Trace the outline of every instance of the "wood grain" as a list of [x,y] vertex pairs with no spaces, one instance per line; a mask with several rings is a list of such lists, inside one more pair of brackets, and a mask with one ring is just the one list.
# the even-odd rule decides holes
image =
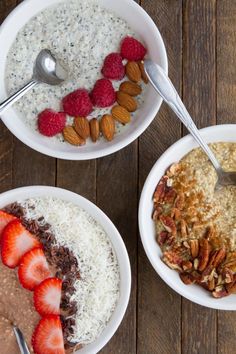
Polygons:
[[[236,52],[236,1],[217,1],[217,81],[217,120],[218,124],[229,123],[236,123],[236,68],[235,64]],[[218,354],[228,354],[235,353],[236,341],[236,312],[226,311],[219,311],[218,316]]]
[[[215,87],[216,87],[215,44],[216,29],[215,24],[216,20],[215,15],[215,0],[186,0],[183,4],[183,83],[183,99],[196,124],[199,128],[217,123],[216,122],[216,106],[215,102],[216,94]],[[183,298],[182,303],[182,352],[186,354],[202,353],[213,354],[217,352],[217,312],[197,305]]]
[[[138,333],[137,352],[140,354],[149,354],[156,353],[160,354],[181,353],[181,297],[169,288],[159,277],[153,269],[146,256],[142,247],[141,242],[139,242],[138,269]],[[182,62],[181,52],[182,50],[182,1],[153,1],[143,0],[142,5],[155,21],[162,35],[167,48],[169,63],[169,73],[171,78],[179,91],[181,92]],[[155,119],[148,129],[141,135],[139,142],[139,193],[141,190],[144,182],[151,168],[158,157],[175,141],[181,136],[181,125],[167,107],[163,104],[160,111]]]
[[116,226],[121,234],[127,248],[129,254],[132,272],[132,288],[130,300],[126,315],[120,327],[114,337],[102,351],[103,354],[118,353],[125,354],[123,353],[131,354],[136,353],[136,318],[137,266],[137,239],[138,235],[137,226],[137,171],[138,167],[137,154],[137,142],[135,142],[124,149],[110,156],[98,160],[97,165],[97,205],[109,216]]

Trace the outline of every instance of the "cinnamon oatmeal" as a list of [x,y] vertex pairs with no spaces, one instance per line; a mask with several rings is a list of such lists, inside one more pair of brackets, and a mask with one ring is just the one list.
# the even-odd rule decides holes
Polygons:
[[[154,209],[153,218],[156,224],[157,240],[163,252],[163,261],[172,268],[180,272],[181,279],[187,284],[196,283],[211,291],[214,297],[221,297],[236,292],[236,187],[228,186],[216,191],[214,190],[217,178],[215,170],[202,149],[198,148],[193,150],[185,156],[177,163],[172,165],[160,181],[154,194]],[[209,144],[225,171],[236,171],[236,143],[228,143],[221,142]]]

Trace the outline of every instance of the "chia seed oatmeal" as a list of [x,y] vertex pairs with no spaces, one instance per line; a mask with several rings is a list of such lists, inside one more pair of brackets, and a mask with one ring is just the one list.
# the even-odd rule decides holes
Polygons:
[[[9,52],[7,61],[5,81],[6,80],[7,93],[11,94],[21,87],[31,78],[34,61],[41,50],[46,48],[50,49],[55,56],[64,62],[69,69],[69,81],[59,86],[49,86],[45,84],[41,84],[35,87],[15,104],[16,110],[20,112],[22,119],[27,125],[33,129],[37,129],[37,115],[46,108],[50,108],[60,111],[60,101],[64,96],[78,88],[84,88],[91,90],[97,79],[102,77],[101,70],[104,59],[109,53],[118,51],[121,39],[127,35],[138,37],[128,25],[126,21],[118,17],[113,13],[103,8],[94,0],[70,0],[45,9],[27,23],[19,32]],[[106,109],[95,109],[90,116],[99,118],[104,114],[109,112],[110,108]],[[120,124],[116,122],[118,132],[125,128]],[[118,89],[120,82],[113,81],[114,88]],[[140,105],[143,101],[143,92],[138,99]],[[59,139],[63,141],[62,135],[58,134],[54,139]],[[72,124],[72,118],[68,118],[68,123]],[[145,85],[143,85],[143,91],[145,91]]]
[[[154,194],[154,211],[153,218],[156,224],[157,240],[163,252],[163,261],[170,267],[180,272],[180,276],[185,284],[197,283],[211,292],[214,297],[222,297],[236,292],[236,186],[227,186],[215,191],[217,176],[214,168],[203,151],[198,147],[189,153],[177,163],[172,165],[160,181]],[[222,166],[227,171],[236,171],[236,143],[230,143],[218,142],[209,145]]]

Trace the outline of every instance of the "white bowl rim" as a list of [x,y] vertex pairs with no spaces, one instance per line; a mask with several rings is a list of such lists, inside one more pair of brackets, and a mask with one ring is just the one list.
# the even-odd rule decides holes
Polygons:
[[[142,120],[142,121],[138,128],[132,132],[126,137],[120,141],[118,141],[112,145],[107,144],[106,148],[101,150],[81,152],[78,154],[70,152],[60,151],[54,151],[53,148],[49,148],[41,143],[36,142],[26,136],[22,135],[20,130],[15,128],[4,113],[1,115],[1,119],[10,131],[22,142],[33,149],[41,153],[55,158],[69,160],[86,160],[98,158],[109,155],[118,151],[130,144],[142,134],[152,122],[159,110],[163,100],[157,95],[158,99],[146,118]],[[128,6],[141,13],[143,17],[149,24],[153,31],[155,38],[158,38],[160,44],[160,48],[163,58],[163,64],[162,66],[165,72],[168,73],[168,62],[166,50],[163,39],[157,27],[154,22],[144,9],[133,0],[122,0]],[[16,6],[3,22],[0,27],[0,37],[14,17],[23,7],[27,14],[27,7],[34,0],[25,0]]]
[[[109,228],[110,232],[108,236],[112,243],[116,253],[121,273],[121,282],[125,282],[122,287],[122,291],[115,310],[110,320],[101,335],[93,342],[75,352],[81,354],[90,354],[99,352],[108,342],[114,335],[122,321],[129,303],[131,288],[131,270],[129,258],[124,242],[119,232],[113,223],[103,211],[92,202],[76,193],[70,191],[66,189],[55,187],[39,185],[22,187],[4,192],[0,194],[0,207],[4,207],[4,199],[8,203],[13,201],[22,200],[39,196],[51,196],[71,202],[86,210],[95,220],[99,218],[99,222],[104,229]],[[119,255],[117,249],[119,246]],[[115,240],[116,246],[114,244]]]
[[[177,149],[183,144],[187,142],[193,142],[193,144],[197,144],[189,133],[188,135],[180,139],[170,146],[157,160],[150,171],[147,177],[142,190],[139,205],[138,218],[140,235],[143,246],[146,254],[151,264],[157,273],[167,285],[179,294],[185,298],[193,302],[198,304],[209,308],[221,310],[236,311],[236,301],[229,303],[222,303],[221,300],[225,299],[232,298],[236,299],[236,295],[232,295],[228,297],[220,299],[211,298],[207,299],[202,298],[191,293],[190,289],[191,285],[186,286],[183,282],[180,287],[175,281],[166,277],[165,270],[161,268],[163,265],[167,267],[159,257],[157,254],[155,260],[149,252],[148,245],[146,234],[144,219],[147,193],[148,188],[156,174],[158,170],[160,163],[173,151]],[[236,124],[222,124],[220,125],[210,126],[199,130],[204,135],[205,139],[207,134],[211,133],[210,142],[217,141],[228,141],[223,139],[225,138],[214,140],[212,135],[216,132],[217,133],[221,132],[228,129],[233,130],[234,133],[236,133]],[[183,156],[190,151],[191,150],[186,150]],[[159,180],[156,179],[156,186]],[[174,269],[170,271],[176,272]]]

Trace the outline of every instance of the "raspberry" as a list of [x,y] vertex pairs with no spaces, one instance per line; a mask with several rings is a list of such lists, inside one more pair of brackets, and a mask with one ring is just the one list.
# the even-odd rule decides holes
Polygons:
[[61,132],[64,128],[66,124],[66,117],[65,113],[61,112],[56,112],[50,109],[46,109],[38,115],[38,126],[39,132],[43,135],[50,137],[51,137]]
[[124,77],[125,73],[125,69],[123,64],[121,55],[118,53],[111,53],[105,58],[104,63],[102,70],[102,74],[103,74],[105,78],[116,80],[120,80]]
[[93,108],[92,103],[90,99],[88,91],[85,89],[79,89],[69,94],[63,98],[62,103],[63,108],[64,112],[71,116],[75,117],[78,116],[86,117],[87,116],[92,112]]
[[144,56],[145,56],[147,51],[145,47],[139,41],[132,37],[127,36],[127,37],[124,38],[121,44],[121,54],[122,58],[124,58],[128,60],[133,61],[143,60]]
[[91,98],[94,105],[100,107],[108,107],[114,104],[116,100],[116,94],[111,82],[107,79],[101,79],[96,82],[94,87],[91,93]]

